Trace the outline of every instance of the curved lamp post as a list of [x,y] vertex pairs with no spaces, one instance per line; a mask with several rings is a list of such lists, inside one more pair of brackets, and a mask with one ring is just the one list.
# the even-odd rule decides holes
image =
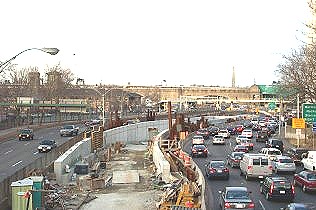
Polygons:
[[51,55],[56,55],[59,51],[59,49],[55,48],[31,48],[24,50],[14,56],[6,61],[2,63],[0,63],[0,73],[2,73],[7,65],[11,63],[10,62],[14,60],[18,56],[23,53],[30,50],[38,50],[42,51]]

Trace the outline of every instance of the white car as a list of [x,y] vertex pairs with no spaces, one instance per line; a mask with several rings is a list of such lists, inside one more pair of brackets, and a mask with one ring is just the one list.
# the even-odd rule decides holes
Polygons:
[[203,136],[197,135],[195,136],[193,136],[192,141],[192,145],[197,145],[204,144],[204,140],[205,141]]
[[238,135],[236,138],[236,144],[241,144],[239,143],[243,140],[241,139],[248,139],[247,136],[243,135]]
[[228,130],[226,129],[222,130],[221,129],[218,133],[218,135],[222,136],[224,138],[229,138],[230,136],[230,134]]
[[212,144],[225,144],[225,140],[223,136],[219,135],[215,135],[213,138]]
[[253,137],[253,133],[251,129],[245,129],[243,130],[241,135],[244,136],[246,136],[248,138],[252,138]]
[[272,162],[272,167],[276,174],[277,173],[281,171],[289,172],[293,172],[293,174],[296,170],[296,166],[292,158],[291,158],[287,156],[276,156],[275,160],[273,161]]
[[282,154],[282,153],[279,149],[273,148],[263,148],[258,152],[262,154],[263,154],[269,158],[271,160],[275,160],[276,158],[276,156],[281,156]]

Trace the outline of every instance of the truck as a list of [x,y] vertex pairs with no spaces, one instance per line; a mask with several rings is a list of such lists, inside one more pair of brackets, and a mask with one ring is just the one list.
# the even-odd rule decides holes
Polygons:
[[77,127],[74,125],[64,125],[60,130],[60,136],[71,136],[78,135],[79,131],[79,127]]
[[302,154],[302,158],[301,162],[304,168],[305,169],[312,170],[310,171],[315,171],[316,169],[316,151],[307,151],[306,153]]

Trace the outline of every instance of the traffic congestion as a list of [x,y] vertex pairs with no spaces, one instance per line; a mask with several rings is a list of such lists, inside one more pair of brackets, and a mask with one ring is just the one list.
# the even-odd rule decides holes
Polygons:
[[[257,117],[247,117],[232,122],[227,120],[222,123],[211,125],[206,128],[202,128],[195,132],[184,147],[184,149],[193,159],[203,173],[206,181],[207,201],[210,209],[247,209],[251,210],[256,209],[270,210],[285,209],[311,209],[316,208],[315,198],[316,182],[316,172],[308,169],[308,163],[304,162],[307,159],[311,159],[312,151],[307,148],[297,148],[282,138],[279,132],[279,128],[280,124],[277,118],[266,116],[261,116]],[[309,207],[303,208],[304,204]]]

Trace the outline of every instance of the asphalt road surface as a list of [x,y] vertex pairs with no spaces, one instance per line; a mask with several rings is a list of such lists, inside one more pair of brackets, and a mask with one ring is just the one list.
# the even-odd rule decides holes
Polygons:
[[[282,201],[267,201],[264,197],[264,195],[260,194],[259,189],[260,179],[254,179],[247,181],[244,176],[240,176],[240,168],[231,168],[229,165],[230,172],[230,176],[229,180],[212,179],[212,180],[207,179],[205,175],[205,167],[206,163],[210,160],[226,160],[227,155],[232,151],[235,145],[235,136],[231,136],[227,141],[226,145],[212,145],[210,140],[206,141],[208,146],[209,154],[207,158],[193,158],[201,170],[204,175],[206,183],[206,192],[208,192],[205,199],[208,200],[209,205],[208,208],[214,210],[220,209],[219,204],[219,190],[223,190],[224,186],[246,186],[251,193],[252,191],[251,195],[255,203],[256,210],[277,210],[288,205],[290,202]],[[315,193],[303,193],[300,187],[295,187],[295,197],[294,202],[300,202],[315,203]],[[257,153],[261,148],[265,146],[265,143],[257,143],[253,137],[254,149],[253,153]],[[293,174],[287,173],[283,173],[279,176],[284,176],[293,181]],[[184,149],[190,155],[191,140],[189,144],[185,144]],[[221,123],[223,124],[216,125],[221,128],[226,128],[227,124]],[[297,167],[297,171],[304,170],[300,167]],[[285,148],[290,144],[284,142]],[[239,124],[241,122],[236,122]]]
[[[41,141],[45,139],[54,139],[57,143],[57,145],[61,145],[72,137],[61,137],[59,133],[60,126],[58,127],[42,129],[34,132],[34,139],[26,141],[19,141],[17,136],[2,143],[0,143],[0,158],[1,162],[0,167],[0,182],[7,177],[12,175],[18,170],[24,167],[35,160],[39,157],[46,154],[44,153],[39,153],[37,148]],[[84,130],[84,126],[80,126],[80,132]]]

